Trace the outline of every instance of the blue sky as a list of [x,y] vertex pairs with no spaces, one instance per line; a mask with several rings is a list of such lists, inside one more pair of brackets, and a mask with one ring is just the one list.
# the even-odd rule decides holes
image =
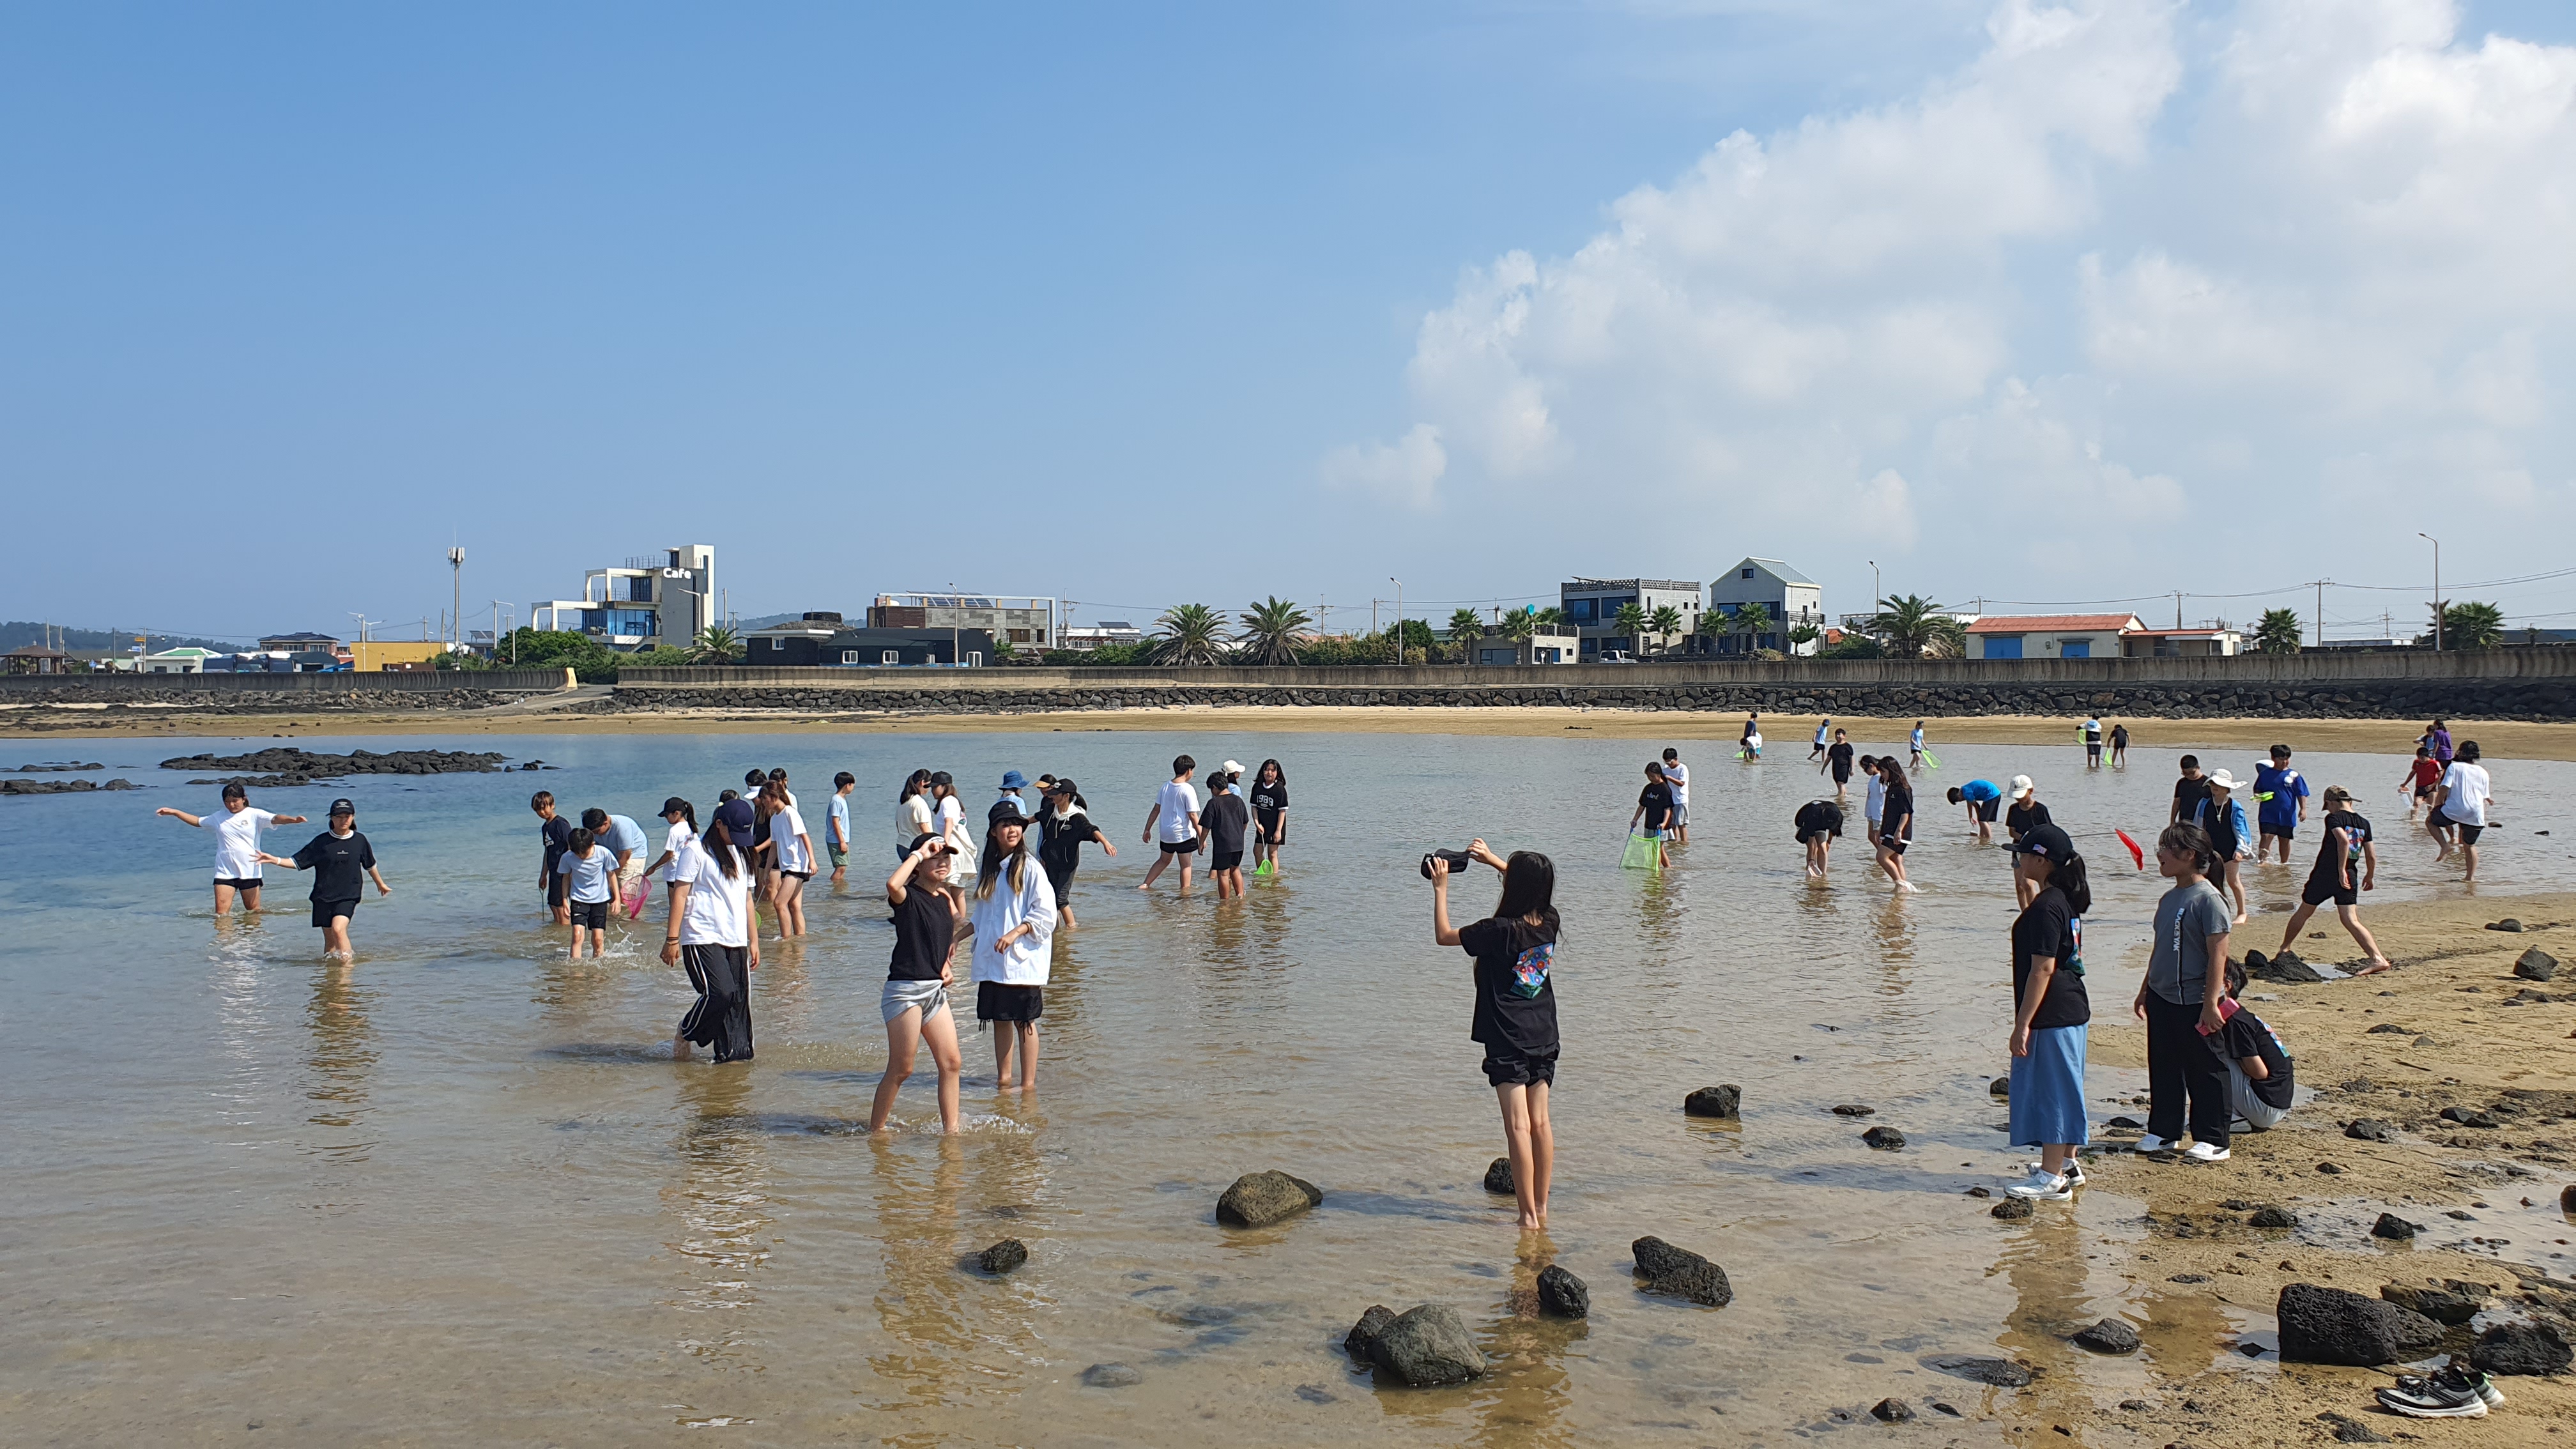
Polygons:
[[[527,601],[577,591],[581,569],[678,542],[712,542],[738,613],[861,607],[875,590],[956,585],[1078,598],[1086,618],[1278,594],[1360,608],[1404,577],[1408,603],[1539,596],[1571,573],[1712,577],[1745,552],[1791,558],[1856,610],[1878,559],[1890,589],[2049,601],[2421,576],[2428,519],[2453,579],[2509,578],[2562,566],[2570,481],[2564,292],[2387,298],[2428,238],[2399,228],[2311,265],[2272,217],[2213,201],[2282,189],[2230,157],[2269,145],[2331,204],[2383,201],[2397,178],[2476,173],[2456,212],[2556,191],[2570,123],[2552,86],[2576,27],[2563,7],[2369,0],[2370,25],[2282,3],[2176,9],[2146,27],[2020,4],[1317,5],[1278,15],[1221,7],[266,7],[13,6],[1,9],[0,464],[28,555],[0,591],[6,616],[228,636],[441,609],[450,536],[468,549],[467,596]],[[2456,153],[2320,166],[2296,127],[2236,117],[2252,88],[2230,60],[2326,21],[2376,37],[2288,94],[2349,95],[2372,76],[2448,66],[2427,103],[2501,87],[2526,123],[2514,137],[2451,136]],[[1849,266],[1769,223],[1805,209],[1840,220],[1876,214],[1892,240]],[[2120,115],[2038,95],[2029,76],[2099,64],[2135,92]],[[1912,188],[1854,168],[1855,136],[1961,162]],[[2421,379],[2359,368],[2319,394],[2283,381],[2371,349],[2441,360]],[[1764,195],[1735,206],[1707,168],[1733,132],[1759,148]],[[2487,590],[2521,614],[2576,609],[2576,578]],[[2009,191],[1984,148],[2024,141],[2036,171]],[[2209,355],[2257,359],[2220,388],[2177,383]],[[2509,256],[2445,287],[2521,282]],[[2376,616],[2383,599],[2355,592],[2329,618]],[[2488,30],[2528,46],[2480,67]],[[2539,248],[2566,241],[2564,210],[2540,218]],[[2194,602],[2240,617],[2273,600]],[[1982,230],[1948,220],[2029,207]]]

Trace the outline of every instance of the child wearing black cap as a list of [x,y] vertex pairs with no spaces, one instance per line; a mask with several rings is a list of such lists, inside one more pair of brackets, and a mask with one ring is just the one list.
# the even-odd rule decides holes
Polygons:
[[381,897],[391,892],[378,867],[368,838],[354,829],[354,803],[348,798],[334,800],[328,810],[328,831],[313,838],[291,858],[262,854],[261,861],[296,870],[314,870],[315,878],[311,893],[313,928],[326,930],[326,960],[353,960],[349,926],[362,895],[365,878],[371,875]]

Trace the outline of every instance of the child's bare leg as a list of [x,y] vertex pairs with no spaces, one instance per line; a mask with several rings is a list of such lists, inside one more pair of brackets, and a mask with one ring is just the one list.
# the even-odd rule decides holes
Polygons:
[[2374,937],[2361,922],[2357,906],[2338,906],[2338,915],[2341,923],[2354,940],[2364,951],[2372,968],[2383,967],[2390,964],[2377,946]]
[[2228,891],[2233,898],[2235,908],[2233,924],[2244,925],[2249,919],[2246,895],[2241,880],[2241,862],[2233,858],[2225,862],[2225,878]]
[[213,888],[215,914],[219,918],[227,916],[231,913],[236,894],[236,888],[229,885],[217,883]]
[[1011,1063],[1016,1040],[1015,1023],[994,1022],[993,1029],[997,1089],[1009,1089],[1012,1077]]
[[349,934],[349,917],[334,917],[326,927],[326,957],[334,956],[349,960],[353,955]]
[[1531,1084],[1527,1090],[1534,1203],[1538,1220],[1543,1226],[1549,1210],[1553,1160],[1552,1128],[1549,1113],[1550,1086],[1544,1082]]
[[1158,854],[1145,879],[1138,889],[1149,890],[1175,858],[1171,853],[1163,852]]
[[[911,1073],[919,1040],[924,1033],[920,1011],[917,1007],[907,1009],[886,1025],[888,1044],[887,1066],[875,1090],[867,1129],[873,1133],[883,1129],[901,1086]],[[955,1045],[951,1031],[951,1049]]]
[[1027,1090],[1034,1088],[1039,1052],[1039,1030],[1037,1021],[1030,1021],[1016,1024],[1021,1043],[1020,1089]]
[[961,1129],[960,1086],[962,1074],[962,1055],[957,1037],[953,1010],[943,1009],[921,1025],[920,1037],[929,1047],[938,1075],[938,1099],[944,1133],[955,1134]]
[[1532,1228],[1540,1226],[1529,1101],[1530,1087],[1515,1083],[1497,1085],[1496,1090],[1505,1130],[1507,1154],[1511,1169],[1517,1202],[1519,1227]]

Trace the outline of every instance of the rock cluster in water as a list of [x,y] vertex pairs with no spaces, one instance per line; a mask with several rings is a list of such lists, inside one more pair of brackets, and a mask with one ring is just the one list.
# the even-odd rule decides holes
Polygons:
[[1728,1084],[1701,1088],[1690,1093],[1685,1099],[1684,1110],[1687,1115],[1715,1119],[1738,1119],[1740,1114],[1741,1088],[1735,1085]]
[[[420,775],[466,772],[492,772],[504,769],[504,758],[501,754],[426,750],[408,750],[383,753],[360,750],[344,755],[309,752],[295,747],[276,747],[240,755],[222,756],[207,754],[163,760],[161,769],[242,772],[258,777],[245,783],[257,786],[275,788],[312,783],[317,780],[369,774]],[[216,780],[193,780],[189,783],[223,783]]]
[[118,778],[101,784],[87,780],[42,781],[14,779],[0,779],[0,795],[45,795],[107,791],[130,791],[138,788],[126,779]]
[[1546,1316],[1573,1319],[1588,1318],[1590,1303],[1588,1287],[1581,1279],[1559,1265],[1551,1264],[1539,1273],[1536,1286],[1541,1314]]
[[24,764],[16,768],[15,774],[93,771],[103,769],[103,764],[98,762],[82,763],[49,762]]
[[1381,1378],[1412,1386],[1431,1386],[1464,1382],[1485,1376],[1490,1371],[1488,1361],[1455,1309],[1445,1304],[1422,1304],[1398,1316],[1380,1305],[1372,1305],[1344,1339],[1345,1348],[1353,1357],[1369,1362]]

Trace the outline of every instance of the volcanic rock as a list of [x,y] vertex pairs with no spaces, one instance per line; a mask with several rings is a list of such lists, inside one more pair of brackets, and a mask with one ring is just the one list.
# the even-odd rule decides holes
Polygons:
[[2480,1335],[2472,1347],[2471,1359],[2474,1366],[2493,1375],[2542,1375],[2564,1373],[2571,1365],[2571,1348],[2557,1329],[2545,1324],[2519,1323],[2493,1326]]
[[2132,1327],[2121,1320],[2106,1318],[2072,1336],[2072,1342],[2092,1352],[2113,1355],[2123,1355],[2136,1352],[2141,1345],[2140,1337]]
[[1537,1288],[1540,1310],[1544,1316],[1575,1319],[1588,1318],[1590,1303],[1588,1286],[1578,1277],[1559,1265],[1551,1264],[1540,1272],[1537,1278]]
[[2281,1288],[2276,1308],[2281,1356],[2285,1361],[2337,1364],[2365,1367],[2410,1359],[2439,1344],[2444,1333],[2441,1325],[2419,1313],[2392,1303],[2343,1290],[2294,1282]]
[[979,1265],[984,1272],[991,1274],[1005,1274],[1026,1263],[1029,1255],[1024,1243],[1017,1239],[1004,1239],[983,1250],[978,1258]]
[[1394,1321],[1395,1313],[1381,1305],[1372,1305],[1364,1313],[1345,1337],[1344,1348],[1354,1358],[1366,1360],[1370,1357],[1372,1346],[1388,1325]]
[[1995,1203],[1990,1214],[1993,1218],[2009,1221],[2029,1219],[2035,1215],[2034,1203],[2026,1199],[2009,1197]]
[[1912,1421],[1916,1416],[1914,1410],[1903,1400],[1892,1398],[1884,1398],[1869,1410],[1870,1415],[1882,1422],[1892,1424]]
[[2553,978],[2559,964],[2558,959],[2535,946],[2527,949],[2517,958],[2513,969],[2516,976],[2523,979],[2545,983]]
[[2483,1295],[2466,1293],[2449,1288],[2436,1288],[2389,1283],[2380,1289],[2381,1298],[2444,1324],[2457,1325],[2466,1324],[2482,1306]]
[[2296,1227],[2298,1219],[2291,1211],[2277,1205],[2266,1205],[2255,1210],[2248,1218],[2248,1224],[2253,1227],[2279,1229]]
[[1737,1085],[1728,1084],[1702,1088],[1692,1092],[1685,1098],[1684,1111],[1689,1116],[1722,1119],[1739,1119],[1741,1090]]
[[2386,1123],[2377,1119],[2361,1118],[2347,1123],[2343,1134],[2350,1139],[2378,1142],[2392,1142],[2396,1140],[2396,1132]]
[[1101,1388],[1115,1388],[1132,1386],[1142,1382],[1142,1376],[1137,1370],[1123,1363],[1093,1364],[1082,1373],[1080,1381],[1087,1386]]
[[1655,1236],[1637,1238],[1631,1245],[1638,1275],[1645,1279],[1640,1290],[1650,1294],[1676,1297],[1707,1306],[1721,1307],[1732,1301],[1733,1291],[1723,1268],[1699,1254],[1674,1247]]
[[1220,1197],[1216,1211],[1219,1222],[1232,1226],[1250,1228],[1265,1227],[1305,1211],[1323,1201],[1323,1191],[1307,1181],[1279,1171],[1264,1171],[1240,1176]]
[[1490,1164],[1483,1177],[1484,1191],[1504,1196],[1513,1196],[1517,1193],[1509,1157],[1496,1157]]
[[2424,1225],[2401,1219],[2390,1213],[2382,1212],[2371,1229],[2371,1236],[2398,1241],[2410,1240],[2425,1230]]
[[1371,1360],[1380,1374],[1407,1385],[1424,1386],[1459,1383],[1485,1376],[1489,1371],[1487,1360],[1455,1309],[1443,1304],[1423,1304],[1395,1317],[1371,1343]]
[[1907,1140],[1901,1131],[1892,1127],[1878,1126],[1870,1129],[1862,1135],[1863,1142],[1873,1149],[1887,1151],[1901,1150],[1906,1146]]
[[1944,1355],[1921,1360],[1924,1366],[1942,1373],[1995,1387],[2019,1388],[2028,1386],[2034,1379],[2033,1370],[2019,1363],[1998,1358],[1963,1355]]

